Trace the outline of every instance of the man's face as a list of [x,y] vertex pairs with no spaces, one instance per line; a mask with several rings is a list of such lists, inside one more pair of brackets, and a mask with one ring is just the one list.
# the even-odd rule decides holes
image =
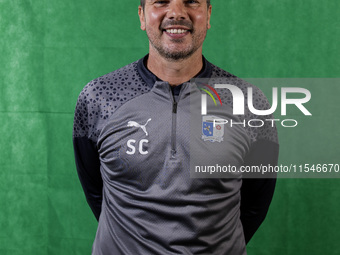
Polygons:
[[146,0],[145,8],[139,7],[139,15],[141,23],[141,29],[146,30],[150,44],[150,51],[155,50],[162,56],[168,59],[176,60],[181,59],[185,59],[201,48],[207,32],[210,27],[211,6],[207,7],[206,0],[196,0],[192,1],[182,0],[167,0],[163,1],[151,0]]

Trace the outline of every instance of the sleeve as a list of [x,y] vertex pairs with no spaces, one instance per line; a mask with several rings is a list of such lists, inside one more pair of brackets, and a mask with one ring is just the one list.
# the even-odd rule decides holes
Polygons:
[[[258,176],[258,174],[248,175],[247,178],[243,178],[243,181],[241,189],[241,220],[243,227],[245,240],[247,244],[264,220],[268,211],[273,196],[276,183],[276,173],[268,173],[264,179],[264,175]],[[277,130],[275,124],[264,120],[274,119],[272,115],[262,116],[258,116],[250,113],[248,117],[251,119],[259,119],[266,123],[262,128],[252,128],[252,130],[248,130],[252,138],[252,142],[249,150],[244,160],[244,166],[277,166],[278,162],[279,148]],[[255,101],[254,99],[256,109],[269,109],[270,107],[268,100],[260,90],[257,87],[254,92],[255,96]]]
[[96,218],[98,221],[101,212],[102,196],[102,192],[103,184],[100,172],[100,165],[99,156],[95,142],[89,138],[89,129],[87,107],[86,99],[82,91],[78,99],[75,113],[73,131],[73,143],[76,167],[77,171],[86,199]]
[[[243,227],[245,240],[247,244],[264,220],[273,196],[276,182],[276,178],[271,177],[271,178],[262,179],[256,178],[243,179],[243,183],[241,189],[241,220]],[[270,141],[261,140],[254,143],[250,151],[245,160],[245,165],[273,165],[277,165],[279,148],[278,144]]]

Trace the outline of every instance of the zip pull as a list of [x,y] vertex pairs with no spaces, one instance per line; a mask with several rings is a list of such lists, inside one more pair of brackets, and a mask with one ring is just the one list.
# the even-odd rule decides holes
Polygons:
[[177,111],[177,102],[174,102],[173,105],[173,113],[175,113],[176,115]]
[[177,150],[173,149],[171,151],[171,157],[172,159],[176,159],[176,151]]

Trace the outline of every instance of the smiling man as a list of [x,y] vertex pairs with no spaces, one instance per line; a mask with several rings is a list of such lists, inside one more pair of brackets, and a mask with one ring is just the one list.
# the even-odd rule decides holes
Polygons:
[[147,64],[148,69],[158,77],[163,80],[167,81],[172,85],[177,85],[187,81],[199,73],[203,66],[202,55],[202,45],[210,25],[211,6],[209,1],[146,1],[142,1],[139,11],[139,15],[141,23],[141,29],[146,30],[149,40],[149,56]]
[[[246,254],[246,245],[265,218],[275,188],[275,179],[214,178],[208,179],[190,177],[190,162],[194,157],[190,148],[200,151],[205,159],[208,150],[210,155],[222,155],[214,158],[218,164],[252,165],[277,164],[278,154],[278,141],[275,127],[266,125],[261,128],[239,126],[228,131],[228,135],[218,141],[202,138],[202,129],[198,126],[198,133],[190,133],[190,104],[200,99],[201,91],[195,83],[188,82],[193,78],[223,79],[232,78],[239,89],[245,92],[250,85],[254,91],[255,109],[268,109],[268,101],[257,88],[208,62],[202,55],[202,46],[210,25],[211,7],[209,0],[170,0],[164,1],[146,0],[141,2],[138,12],[142,30],[146,30],[149,40],[149,54],[139,60],[88,83],[79,96],[75,113],[73,139],[77,171],[88,202],[99,223],[91,254],[124,254],[222,254],[237,255]],[[221,93],[224,109],[233,109],[229,94]],[[269,116],[254,116],[247,111],[245,118],[265,118]]]

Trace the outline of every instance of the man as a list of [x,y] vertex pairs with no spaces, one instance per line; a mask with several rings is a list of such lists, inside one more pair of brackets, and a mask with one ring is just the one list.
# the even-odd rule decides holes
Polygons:
[[[190,146],[200,151],[204,151],[217,143],[223,154],[223,163],[233,162],[239,165],[277,164],[278,148],[276,129],[268,126],[263,129],[241,128],[230,129],[230,135],[220,142],[203,141],[199,135],[189,143],[190,128],[187,120],[190,116],[190,100],[195,101],[202,92],[196,84],[187,82],[192,78],[235,78],[237,86],[244,91],[249,84],[209,63],[202,55],[202,47],[207,31],[210,27],[211,6],[208,0],[187,1],[183,0],[170,0],[164,1],[144,0],[139,7],[141,29],[146,31],[149,39],[149,54],[143,58],[120,69],[92,81],[82,91],[78,99],[75,115],[73,140],[78,174],[88,202],[99,223],[92,254],[246,254],[245,246],[264,219],[273,195],[275,179],[254,179],[226,178],[202,179],[190,178],[190,162],[194,156],[190,151]],[[256,90],[257,102],[265,102],[263,107],[268,107],[268,102],[260,91]],[[227,94],[222,100],[226,108],[230,107]]]

